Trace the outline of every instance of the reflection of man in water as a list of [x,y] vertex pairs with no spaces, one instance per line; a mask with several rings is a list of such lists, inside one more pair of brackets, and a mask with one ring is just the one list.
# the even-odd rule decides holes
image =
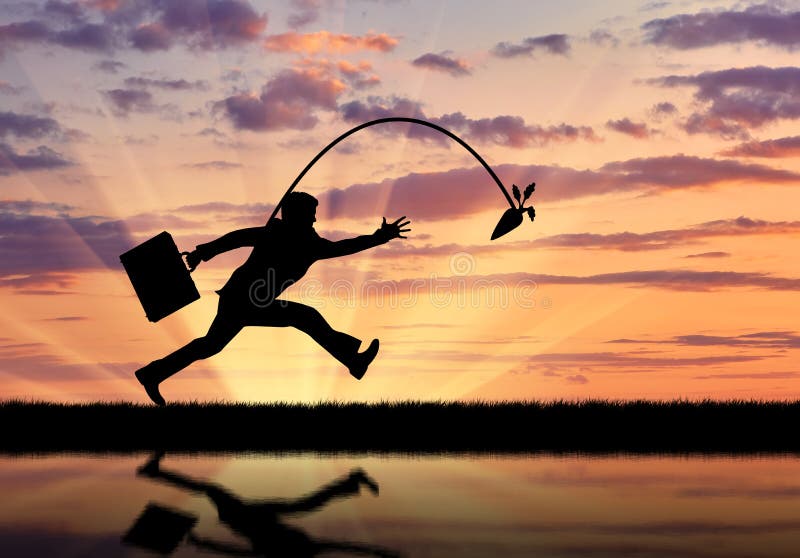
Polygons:
[[346,498],[359,494],[362,487],[367,487],[374,495],[378,495],[378,485],[361,469],[355,469],[348,475],[327,485],[313,494],[296,500],[260,501],[248,503],[217,485],[192,479],[178,473],[161,469],[160,464],[163,453],[157,453],[152,459],[138,470],[138,474],[166,482],[174,486],[206,495],[217,508],[219,519],[237,533],[249,540],[251,548],[243,548],[229,543],[198,537],[193,533],[189,533],[189,541],[198,547],[216,552],[240,556],[288,556],[301,558],[312,557],[325,552],[336,552],[387,557],[393,557],[398,555],[383,548],[348,542],[317,540],[313,539],[300,529],[282,523],[282,517],[316,511],[336,498]]
[[307,193],[293,192],[286,197],[281,206],[283,219],[273,219],[265,226],[236,230],[206,244],[199,245],[186,259],[192,269],[201,261],[206,261],[223,252],[246,246],[254,247],[249,257],[234,273],[221,290],[217,315],[205,336],[196,339],[169,355],[138,370],[136,376],[152,400],[159,405],[166,405],[158,386],[163,381],[197,360],[207,358],[219,352],[246,326],[294,327],[306,333],[349,369],[351,376],[361,379],[378,352],[379,341],[375,338],[364,352],[358,352],[361,341],[353,336],[334,330],[316,309],[299,303],[277,299],[278,295],[303,276],[312,264],[318,260],[348,255],[383,244],[394,238],[406,238],[401,234],[408,231],[405,216],[389,224],[384,217],[381,227],[372,234],[333,242],[320,237],[314,229],[317,200]]

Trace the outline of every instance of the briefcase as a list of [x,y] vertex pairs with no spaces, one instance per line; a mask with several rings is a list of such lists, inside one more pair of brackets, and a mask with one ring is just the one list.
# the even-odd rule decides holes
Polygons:
[[165,231],[121,255],[120,259],[150,322],[157,322],[201,297],[171,235]]
[[145,509],[128,532],[122,538],[123,543],[140,547],[165,555],[172,553],[178,546],[196,523],[197,517],[158,504],[150,503]]

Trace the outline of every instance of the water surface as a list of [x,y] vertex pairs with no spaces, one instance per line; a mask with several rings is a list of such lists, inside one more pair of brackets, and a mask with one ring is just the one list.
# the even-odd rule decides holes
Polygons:
[[[189,536],[171,533],[177,544],[172,556],[213,556],[257,547],[263,556],[300,556],[325,551],[324,556],[372,555],[481,557],[488,556],[606,557],[632,556],[745,557],[800,556],[800,459],[793,456],[610,456],[443,456],[192,455],[166,454],[149,475],[136,472],[151,455],[70,455],[0,457],[0,555],[5,557],[154,556],[142,546],[153,536],[141,513],[150,506],[194,520]],[[122,542],[139,520],[139,540]],[[366,479],[373,479],[380,487],[374,495]]]

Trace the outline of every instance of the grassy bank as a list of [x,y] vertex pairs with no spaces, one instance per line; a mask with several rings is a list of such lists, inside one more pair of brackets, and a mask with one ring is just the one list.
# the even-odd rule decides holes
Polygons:
[[156,448],[191,451],[293,451],[508,452],[555,451],[608,452],[800,452],[800,439],[795,432],[800,420],[800,402],[714,401],[549,402],[455,403],[442,402],[279,404],[176,404],[162,408],[146,405],[109,403],[69,404],[9,401],[0,404],[0,451],[7,453],[65,451],[137,451]]

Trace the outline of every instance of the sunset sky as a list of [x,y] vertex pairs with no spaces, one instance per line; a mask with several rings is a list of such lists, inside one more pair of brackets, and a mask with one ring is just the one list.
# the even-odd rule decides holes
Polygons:
[[234,229],[263,224],[287,187],[321,148],[347,129],[374,118],[402,115],[426,119],[457,133],[482,155],[508,187],[536,182],[536,218],[495,242],[488,239],[507,203],[483,167],[454,141],[425,129],[391,124],[362,131],[339,145],[317,164],[297,188],[319,197],[317,231],[332,240],[373,232],[382,220],[407,215],[413,226],[409,238],[345,258],[320,262],[285,295],[318,308],[334,327],[367,341],[379,336],[382,350],[361,383],[305,335],[293,329],[246,328],[221,354],[190,367],[161,387],[167,400],[297,401],[426,399],[793,398],[800,396],[800,272],[797,255],[800,244],[800,2],[587,1],[531,2],[297,0],[284,2],[232,0],[8,0],[0,9],[0,397],[62,401],[147,400],[132,372],[206,332],[216,312],[218,290],[248,253],[241,249],[203,264],[192,274],[203,298],[155,324],[149,322],[118,259],[120,254],[166,229],[184,251]]

